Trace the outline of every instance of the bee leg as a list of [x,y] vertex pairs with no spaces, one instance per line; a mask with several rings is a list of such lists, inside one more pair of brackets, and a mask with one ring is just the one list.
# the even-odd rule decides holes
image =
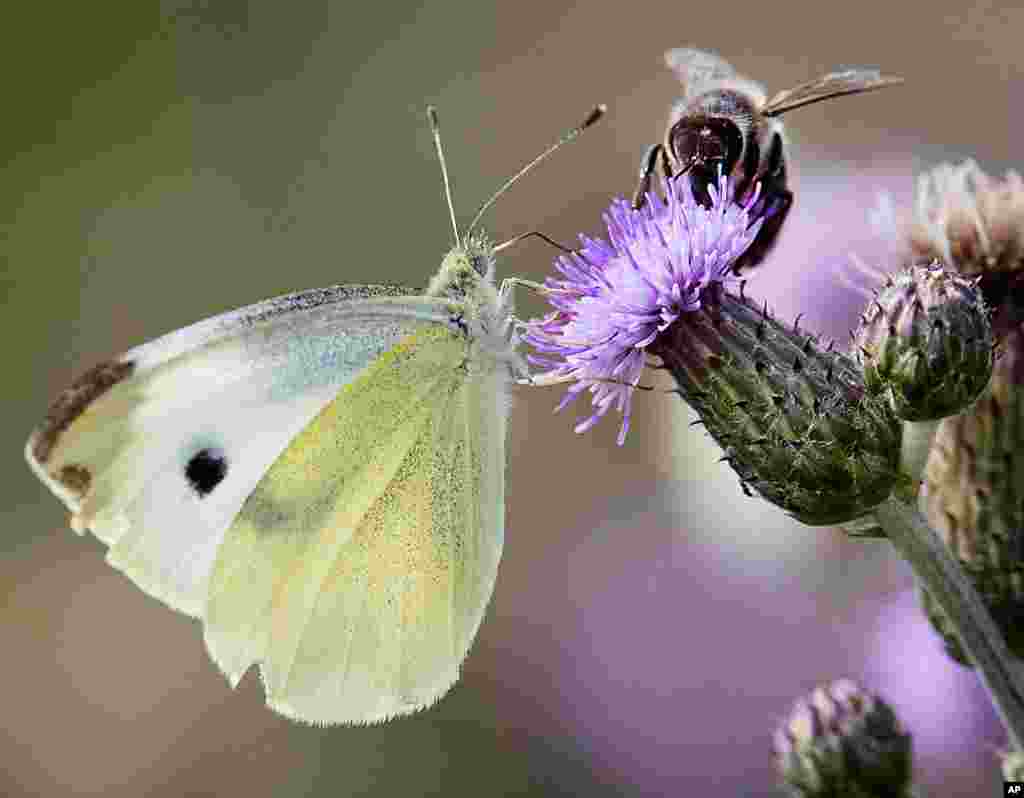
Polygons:
[[660,148],[660,164],[662,168],[662,173],[666,179],[670,179],[686,172],[692,164],[692,162],[678,173],[674,173],[672,165],[669,158],[667,150],[662,145]]
[[670,176],[670,171],[662,144],[653,144],[646,150],[641,161],[638,184],[632,199],[632,208],[641,209],[645,203],[647,194],[650,189],[651,180],[659,162],[666,171],[666,175]]
[[761,189],[761,197],[757,202],[759,214],[763,219],[762,226],[754,240],[745,252],[734,264],[734,271],[738,274],[742,269],[755,266],[765,258],[774,245],[794,200],[794,193],[788,189],[787,172],[781,137],[777,133],[773,138],[766,154],[767,167],[760,179]]
[[762,226],[754,240],[740,258],[739,257],[732,268],[737,275],[744,269],[756,266],[765,258],[773,247],[793,202],[794,194],[786,188],[765,186],[763,190],[766,198]]

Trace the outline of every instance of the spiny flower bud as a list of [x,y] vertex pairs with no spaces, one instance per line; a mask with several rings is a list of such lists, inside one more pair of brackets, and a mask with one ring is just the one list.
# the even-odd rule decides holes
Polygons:
[[782,324],[751,299],[724,290],[737,282],[732,266],[754,239],[763,219],[756,217],[758,191],[742,204],[734,203],[725,177],[711,191],[711,208],[698,204],[686,181],[666,182],[664,201],[652,195],[640,211],[621,200],[614,202],[605,217],[611,243],[585,238],[581,250],[556,262],[564,279],[545,283],[556,312],[531,324],[526,339],[545,356],[531,359],[551,368],[533,379],[537,383],[573,382],[563,405],[589,388],[596,411],[576,429],[586,431],[614,404],[626,416],[619,442],[624,438],[631,396],[649,353],[658,356],[676,381],[680,395],[697,411],[708,432],[722,446],[745,491],[751,488],[807,525],[838,524],[860,518],[887,498],[899,480],[900,424],[886,400],[867,391],[858,365],[848,356],[821,348],[814,337]]
[[900,425],[886,400],[867,391],[856,363],[847,356],[819,346],[815,338],[781,323],[747,297],[711,291],[703,309],[685,315],[649,348],[675,378],[681,394],[698,413],[709,434],[725,449],[725,457],[742,482],[807,525],[828,525],[849,522],[864,515],[887,498],[899,480]]
[[909,794],[912,771],[911,739],[888,704],[846,679],[818,688],[808,697],[797,702],[789,716],[774,734],[774,760],[783,780],[796,796],[803,798],[901,798]]
[[[996,333],[1005,329],[994,366],[989,394],[964,414],[941,421],[926,465],[921,503],[923,513],[960,562],[1006,638],[1009,649],[1024,659],[1024,535],[1024,324],[1000,324],[1004,314],[996,314]],[[946,620],[927,595],[922,595],[922,604],[954,659],[966,664],[966,657]]]
[[936,264],[926,266],[911,266],[888,278],[877,299],[866,309],[854,338],[855,350],[870,391],[889,391],[896,414],[906,421],[935,420],[961,412],[973,402],[987,385],[992,369],[993,334],[986,307],[976,283]]

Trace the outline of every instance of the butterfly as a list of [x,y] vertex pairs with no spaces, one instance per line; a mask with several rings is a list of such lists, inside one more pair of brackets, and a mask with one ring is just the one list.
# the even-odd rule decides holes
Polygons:
[[147,592],[174,609],[202,620],[207,651],[234,687],[254,664],[260,669],[269,707],[291,718],[317,724],[370,723],[413,712],[436,702],[456,681],[492,595],[504,537],[504,451],[511,384],[529,381],[512,312],[512,279],[495,285],[495,254],[532,232],[496,246],[473,229],[488,206],[526,171],[601,117],[603,106],[504,184],[461,235],[456,222],[435,110],[428,109],[456,240],[425,292],[390,286],[342,285],[281,296],[184,327],[88,370],[59,395],[27,442],[26,457],[35,474],[69,507],[74,531],[90,531],[108,546],[107,561]]

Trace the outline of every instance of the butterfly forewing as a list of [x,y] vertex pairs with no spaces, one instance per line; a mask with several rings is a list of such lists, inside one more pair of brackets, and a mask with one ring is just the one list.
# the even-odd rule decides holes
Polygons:
[[206,320],[129,351],[119,359],[89,371],[59,397],[25,449],[32,468],[70,508],[78,531],[90,530],[111,547],[107,558],[147,592],[191,616],[203,612],[208,576],[220,538],[264,471],[331,398],[380,354],[417,327],[448,316],[447,303],[414,296],[408,290],[374,286],[340,286],[284,296]]

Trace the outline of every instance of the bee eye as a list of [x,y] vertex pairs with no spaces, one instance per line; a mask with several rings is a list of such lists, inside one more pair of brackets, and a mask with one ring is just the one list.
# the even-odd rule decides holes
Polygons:
[[683,118],[673,127],[670,137],[672,153],[681,169],[689,164],[714,166],[715,172],[720,164],[725,175],[731,173],[743,150],[743,139],[739,128],[729,119],[722,117],[714,118]]

